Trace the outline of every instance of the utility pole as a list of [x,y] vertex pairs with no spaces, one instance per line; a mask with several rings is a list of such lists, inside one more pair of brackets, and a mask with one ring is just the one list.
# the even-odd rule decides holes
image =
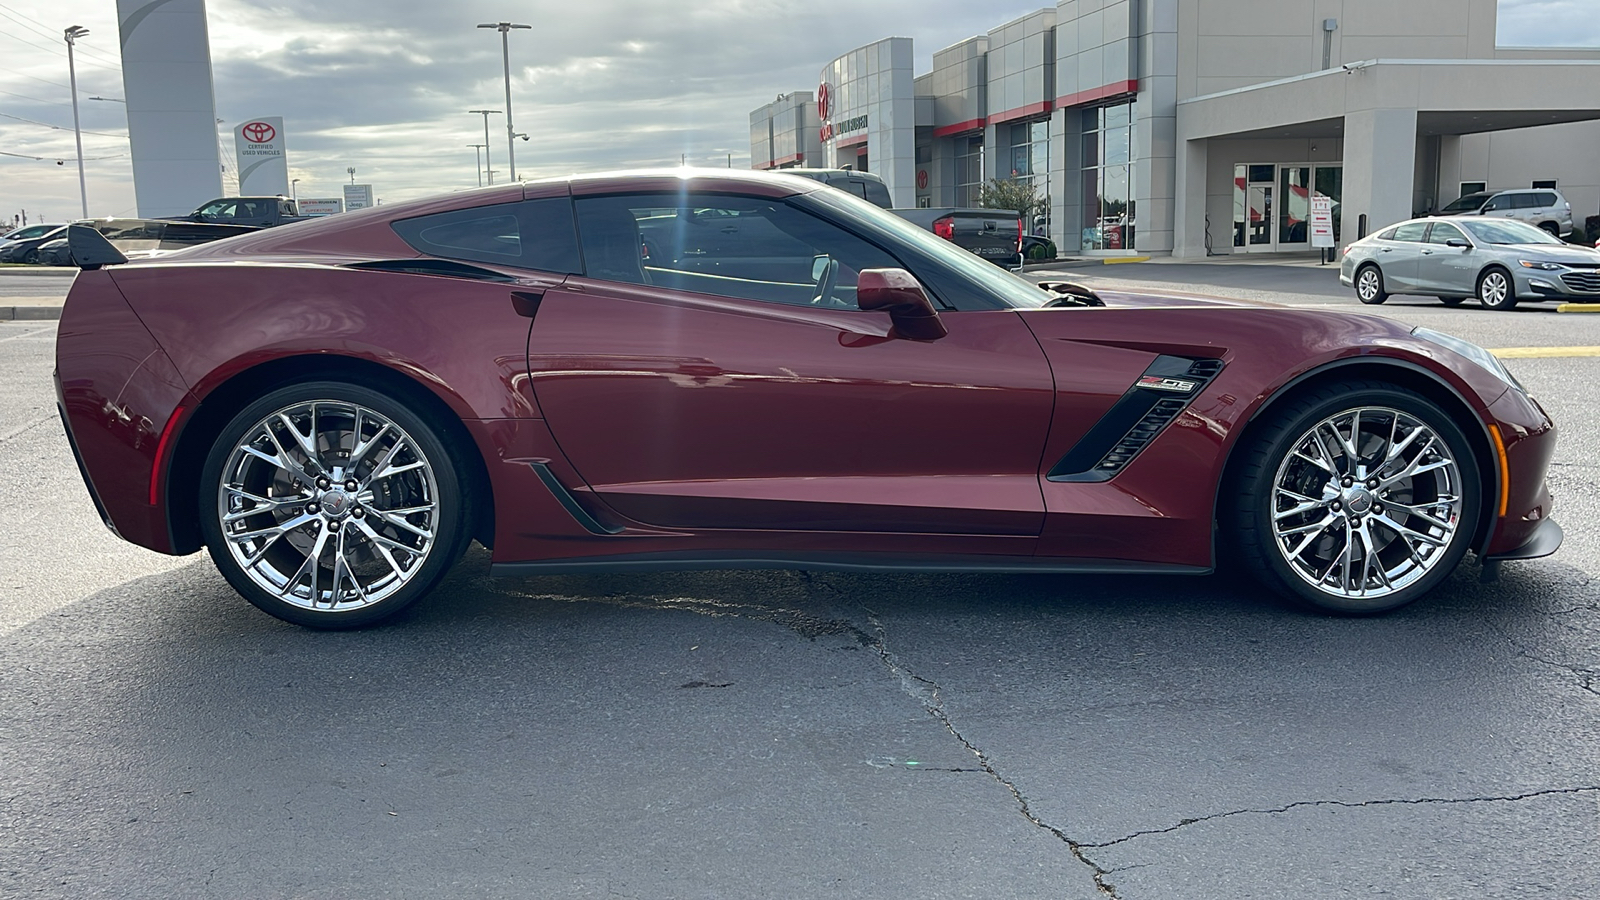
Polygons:
[[514,142],[516,135],[512,118],[511,83],[509,65],[509,51],[508,34],[511,29],[531,29],[531,25],[501,21],[497,23],[478,24],[477,28],[498,30],[502,36],[502,43],[506,99],[505,108],[506,124],[508,139],[508,168],[511,181],[517,180],[514,156]]
[[485,136],[484,151],[484,162],[488,177],[488,184],[493,186],[494,182],[492,165],[490,161],[489,144],[489,132],[488,117],[492,114],[500,114],[499,110],[479,109],[467,111],[473,114],[479,114],[483,115]]
[[78,97],[76,89],[74,52],[75,40],[88,35],[90,31],[82,26],[74,25],[64,30],[64,38],[68,47],[70,88],[72,95],[72,102],[77,155],[77,162],[80,184],[80,194],[82,206],[82,218],[88,218],[86,184],[80,123]]

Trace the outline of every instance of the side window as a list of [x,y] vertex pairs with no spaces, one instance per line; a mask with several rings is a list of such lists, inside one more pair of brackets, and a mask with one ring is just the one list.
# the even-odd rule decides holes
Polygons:
[[1536,205],[1541,208],[1547,208],[1557,206],[1557,195],[1553,193],[1545,192],[1536,195]]
[[1519,193],[1512,196],[1511,208],[1516,209],[1532,209],[1540,206],[1537,195],[1530,193]]
[[1395,230],[1392,240],[1407,242],[1422,242],[1428,223],[1424,222],[1412,222],[1400,225]]
[[887,187],[882,183],[874,181],[866,184],[864,198],[878,206],[885,209],[892,208],[893,204]]
[[1510,195],[1502,195],[1493,196],[1482,208],[1482,212],[1487,212],[1503,210],[1510,208],[1511,200]]
[[1397,230],[1396,228],[1391,228],[1377,235],[1377,238],[1381,240],[1391,241],[1396,239],[1395,235]]
[[571,201],[566,196],[456,210],[393,222],[392,227],[405,242],[423,254],[448,259],[483,262],[550,272],[571,274],[582,271],[574,231]]
[[691,194],[635,194],[581,198],[576,201],[578,227],[588,277],[773,303],[846,309],[856,309],[855,289],[861,269],[901,266],[891,255],[857,236],[780,200],[733,195]]
[[1437,222],[1433,224],[1427,243],[1442,245],[1453,239],[1460,240],[1465,240],[1464,235],[1455,226],[1445,223]]

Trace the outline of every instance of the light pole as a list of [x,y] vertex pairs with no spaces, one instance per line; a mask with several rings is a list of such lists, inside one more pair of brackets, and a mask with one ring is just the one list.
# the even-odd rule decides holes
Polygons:
[[489,152],[489,133],[488,116],[492,114],[500,114],[499,110],[477,109],[468,111],[470,114],[483,114],[485,135],[484,156],[485,168],[488,174],[488,184],[494,185],[492,165]]
[[64,30],[64,38],[68,48],[70,85],[74,118],[74,128],[77,152],[77,162],[80,181],[80,193],[83,218],[88,218],[86,187],[78,99],[76,90],[74,50],[75,40],[89,35],[89,30],[81,26],[75,25]]
[[291,180],[291,200],[297,204],[297,184],[301,179],[296,178]]
[[495,29],[501,33],[503,54],[506,100],[505,112],[508,138],[508,162],[509,174],[512,181],[516,181],[516,173],[514,157],[514,142],[516,135],[512,122],[511,85],[509,67],[509,53],[508,34],[511,29],[531,29],[532,25],[507,22],[497,23],[479,24],[477,28]]
[[478,185],[480,188],[484,186],[483,180],[482,152],[488,145],[475,143],[467,145],[475,148],[475,156]]

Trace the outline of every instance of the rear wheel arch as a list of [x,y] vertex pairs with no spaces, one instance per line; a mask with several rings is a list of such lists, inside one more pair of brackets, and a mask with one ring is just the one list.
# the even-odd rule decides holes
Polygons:
[[[1499,496],[1499,473],[1493,441],[1481,417],[1453,387],[1424,367],[1405,360],[1366,357],[1329,363],[1302,374],[1278,389],[1254,410],[1229,448],[1213,509],[1218,520],[1228,514],[1229,505],[1224,498],[1224,492],[1233,490],[1239,477],[1238,470],[1252,443],[1272,419],[1272,412],[1284,404],[1330,383],[1355,380],[1380,380],[1413,391],[1434,403],[1447,413],[1466,436],[1477,459],[1483,497],[1488,498]],[[1487,500],[1480,505],[1478,522],[1473,524],[1473,537],[1469,547],[1481,554],[1491,538],[1496,509]],[[1213,557],[1219,549],[1213,546]]]
[[204,547],[198,523],[186,512],[197,508],[202,468],[211,447],[231,418],[255,400],[280,387],[306,381],[341,380],[386,392],[413,404],[431,422],[441,423],[441,430],[461,450],[470,470],[461,473],[471,493],[474,518],[471,535],[487,546],[493,543],[494,499],[484,459],[457,412],[437,393],[410,376],[375,362],[350,357],[319,354],[278,358],[234,374],[208,392],[183,425],[166,466],[164,493],[168,526],[174,552],[187,555]]

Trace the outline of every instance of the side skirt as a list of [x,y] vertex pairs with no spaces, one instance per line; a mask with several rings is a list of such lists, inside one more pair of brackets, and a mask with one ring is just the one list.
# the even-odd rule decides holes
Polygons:
[[779,569],[875,573],[921,573],[1058,574],[1106,575],[1127,574],[1208,575],[1214,570],[1208,567],[1116,560],[1021,557],[930,557],[875,555],[778,556],[725,554],[696,556],[673,554],[632,554],[600,557],[497,563],[491,565],[490,574],[496,577],[519,577],[560,574],[645,572],[697,570]]

